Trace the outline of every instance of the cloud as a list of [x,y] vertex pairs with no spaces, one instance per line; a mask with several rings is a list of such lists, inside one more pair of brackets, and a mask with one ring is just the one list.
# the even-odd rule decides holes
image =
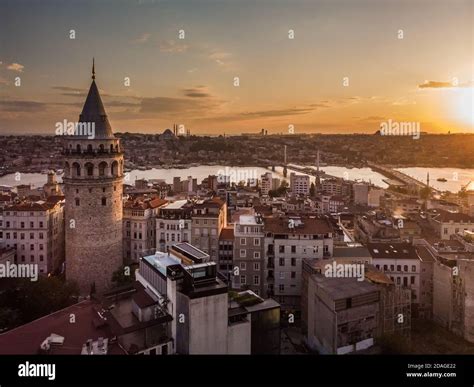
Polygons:
[[416,105],[416,101],[405,98],[400,98],[392,102],[392,105],[397,106],[403,106],[412,105]]
[[0,101],[0,111],[9,112],[39,112],[45,110],[48,104],[34,101],[12,100],[10,101]]
[[209,53],[208,57],[218,65],[218,66],[229,69],[234,67],[234,66],[231,60],[232,56],[230,53],[216,50],[214,50]]
[[21,72],[19,73],[23,72],[24,66],[18,63],[12,63],[6,67],[8,68],[7,69],[12,71]]
[[144,33],[137,38],[131,41],[134,43],[137,44],[143,44],[149,41],[149,39],[151,36],[151,34],[149,33]]
[[277,109],[260,110],[252,111],[245,111],[240,113],[217,117],[218,120],[232,121],[233,120],[239,121],[240,120],[248,120],[262,118],[274,118],[308,114],[313,112],[321,108],[326,108],[330,107],[326,104],[315,103],[313,104],[304,105],[300,107],[296,107]]
[[430,81],[425,81],[424,83],[419,85],[418,87],[421,88],[446,88],[453,87],[453,85],[449,82]]
[[358,119],[359,122],[368,123],[379,123],[387,120],[387,118],[382,116],[369,116],[367,117]]
[[61,91],[60,95],[64,96],[73,97],[80,97],[85,98],[87,94],[87,90],[85,89],[77,88],[66,86],[53,86],[52,89],[56,90]]
[[212,97],[212,95],[210,94],[205,86],[198,86],[194,88],[182,89],[184,95],[191,98],[205,98]]
[[85,89],[77,88],[66,86],[53,86],[52,89],[56,90],[72,92],[81,92],[85,91]]
[[426,81],[422,84],[418,85],[419,88],[443,88],[472,87],[474,84],[474,82],[459,83],[452,81],[454,82],[434,81]]
[[169,41],[164,41],[159,44],[159,48],[161,52],[172,53],[182,53],[188,50],[189,46],[185,44],[180,43],[173,40],[167,40]]
[[246,112],[241,113],[241,116],[248,118],[274,117],[288,116],[295,115],[306,114],[311,112],[315,110],[314,108],[310,107],[304,107],[302,108],[292,108],[284,109],[262,110],[258,111]]
[[109,107],[139,107],[140,105],[140,103],[134,103],[126,101],[115,100],[113,101],[107,101],[106,104]]

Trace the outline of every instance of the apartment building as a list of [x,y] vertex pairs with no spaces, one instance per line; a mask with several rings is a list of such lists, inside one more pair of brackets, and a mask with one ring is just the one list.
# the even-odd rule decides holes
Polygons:
[[156,220],[156,245],[158,250],[162,252],[167,252],[171,247],[173,245],[180,242],[189,242],[191,239],[191,229],[192,223],[191,218],[193,203],[187,200],[178,200],[164,205],[160,208],[158,217]]
[[265,247],[264,248],[266,260],[266,293],[279,302],[284,310],[297,312],[300,308],[302,267],[302,260],[308,258],[327,259],[333,255],[333,230],[331,225],[327,220],[314,217],[282,216],[264,218]]
[[265,263],[264,244],[264,227],[263,218],[258,215],[241,215],[238,222],[234,223],[234,270],[232,280],[232,285],[234,289],[249,289],[258,295],[265,295],[265,280],[264,276],[265,272],[264,261]]
[[192,244],[209,254],[213,262],[218,262],[218,244],[219,238],[222,228],[227,225],[227,207],[226,203],[216,197],[210,199],[196,201],[192,211],[192,237],[191,235]]
[[268,196],[269,191],[272,190],[272,173],[270,172],[264,173],[266,174],[261,175],[261,182],[260,191],[262,196]]
[[159,198],[145,198],[139,197],[137,198],[131,198],[124,203],[123,208],[123,247],[124,261],[129,263],[134,262],[138,262],[139,258],[144,255],[154,251],[157,247],[156,240],[156,218],[159,213],[159,209],[168,202]]
[[[327,264],[331,265],[333,260],[325,261],[306,258],[303,262],[303,276],[304,292],[302,296],[302,330],[310,347],[318,350],[323,353],[335,353],[342,354],[367,349],[375,343],[377,338],[385,334],[398,334],[409,337],[411,326],[411,295],[410,290],[397,287],[389,277],[369,264],[364,264],[364,276],[363,281],[353,278],[327,278],[325,268]],[[347,262],[343,264],[351,264],[358,261]],[[337,263],[341,262],[338,258]]]
[[474,261],[472,257],[468,259],[451,259],[439,258],[434,265],[433,298],[433,320],[444,327],[468,341],[474,344],[474,280]]
[[366,183],[354,183],[353,186],[354,199],[354,203],[358,205],[363,205],[367,206],[368,205],[368,201],[369,185]]
[[354,236],[356,240],[362,243],[377,242],[400,242],[400,230],[393,222],[393,220],[381,215],[371,215],[367,214],[365,215],[360,215],[356,216],[354,224]]
[[[45,201],[39,201],[35,202],[25,201],[5,207],[0,216],[0,247],[7,248],[12,247],[16,249],[15,263],[22,263],[37,264],[39,273],[44,275],[60,270],[65,258],[64,221],[64,198],[60,196],[51,196]],[[68,227],[76,227],[73,222]]]
[[293,194],[298,195],[309,195],[310,189],[310,177],[307,175],[302,175],[292,172],[290,175],[290,189]]
[[388,276],[397,286],[407,288],[411,290],[412,313],[413,317],[430,318],[431,316],[433,291],[433,266],[435,259],[429,250],[424,246],[414,246],[408,243],[369,243],[367,247],[372,256],[372,261],[376,268],[380,270]]
[[219,243],[218,266],[218,272],[222,274],[227,278],[230,279],[230,275],[232,274],[234,266],[233,262],[234,252],[234,243],[235,239],[234,234],[234,227],[224,227],[221,231],[219,238]]
[[328,278],[321,274],[312,274],[308,280],[308,317],[307,342],[308,346],[323,354],[344,354],[369,348],[373,346],[377,333],[380,294],[377,285],[364,281],[358,281],[353,278]]
[[349,182],[345,182],[343,179],[337,178],[330,178],[322,180],[321,185],[321,191],[331,195],[348,196],[351,194],[351,186]]
[[[162,305],[170,316],[169,336],[173,338],[171,353],[188,354],[240,354],[279,353],[280,334],[279,329],[280,316],[278,303],[273,300],[264,300],[249,290],[229,293],[227,287],[217,276],[217,266],[215,262],[209,262],[209,256],[199,251],[199,258],[192,254],[183,259],[182,249],[177,253],[174,245],[168,253],[158,253],[141,259],[137,279],[157,305]],[[190,245],[186,244],[186,251],[195,249]]]
[[428,213],[428,219],[431,225],[440,238],[444,240],[449,240],[453,234],[461,233],[465,230],[474,231],[474,217],[467,214],[451,212],[439,209],[437,210],[430,210]]

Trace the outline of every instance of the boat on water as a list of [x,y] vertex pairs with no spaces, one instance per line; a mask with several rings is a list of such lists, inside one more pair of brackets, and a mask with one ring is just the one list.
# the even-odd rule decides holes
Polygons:
[[438,178],[437,181],[440,182],[447,182],[447,179],[445,178]]

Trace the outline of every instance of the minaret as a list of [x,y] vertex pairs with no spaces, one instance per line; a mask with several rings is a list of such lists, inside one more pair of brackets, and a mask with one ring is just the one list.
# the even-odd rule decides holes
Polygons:
[[66,279],[74,281],[79,285],[81,295],[86,295],[95,290],[98,294],[110,287],[113,272],[121,268],[123,263],[122,254],[122,215],[123,165],[123,153],[119,139],[114,136],[95,81],[95,64],[93,60],[92,81],[75,133],[64,137],[64,173],[65,195],[66,261]]
[[287,176],[287,145],[284,145],[284,163],[283,174],[286,179]]

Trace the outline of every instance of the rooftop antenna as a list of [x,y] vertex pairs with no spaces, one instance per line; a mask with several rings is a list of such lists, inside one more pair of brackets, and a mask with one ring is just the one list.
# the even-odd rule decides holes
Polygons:
[[95,80],[95,58],[93,57],[92,73],[92,79]]

